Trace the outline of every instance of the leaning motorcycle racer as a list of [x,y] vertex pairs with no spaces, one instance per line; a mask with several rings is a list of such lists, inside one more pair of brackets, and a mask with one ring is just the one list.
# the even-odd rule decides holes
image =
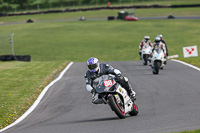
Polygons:
[[94,80],[99,77],[103,75],[107,75],[110,74],[115,75],[115,79],[121,86],[125,88],[128,93],[128,94],[133,101],[137,98],[135,98],[136,93],[132,88],[128,81],[128,78],[122,76],[121,72],[117,69],[116,69],[111,66],[107,64],[101,63],[99,63],[98,59],[94,57],[92,57],[88,59],[87,64],[89,70],[86,72],[85,77],[86,83],[86,87],[87,91],[91,92],[92,94],[92,103],[97,104],[98,104],[99,99],[101,99],[97,93],[96,93],[94,88],[93,87],[93,80]]

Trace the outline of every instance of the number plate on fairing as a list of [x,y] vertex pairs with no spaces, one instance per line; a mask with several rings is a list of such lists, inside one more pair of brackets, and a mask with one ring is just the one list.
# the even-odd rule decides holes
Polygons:
[[108,80],[104,81],[104,86],[107,87],[111,87],[113,85],[113,81],[111,80]]

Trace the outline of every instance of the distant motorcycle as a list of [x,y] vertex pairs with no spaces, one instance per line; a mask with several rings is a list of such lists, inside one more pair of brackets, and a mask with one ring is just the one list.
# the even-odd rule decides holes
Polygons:
[[163,69],[164,65],[164,63],[166,60],[164,57],[164,53],[162,48],[158,47],[160,48],[155,48],[152,54],[151,62],[152,66],[153,74],[159,74],[159,69]]
[[141,53],[141,57],[143,62],[143,65],[147,65],[148,63],[149,56],[152,50],[150,46],[143,46]]
[[136,116],[138,113],[138,106],[137,106],[135,101],[132,101],[127,92],[120,84],[116,82],[115,77],[116,76],[110,75],[104,75],[98,78],[93,81],[93,86],[96,90],[96,94],[97,92],[99,94],[99,98],[103,101],[103,103],[107,104],[111,107],[112,111],[114,111],[119,118],[121,119],[125,118],[125,115],[128,114],[132,116]]

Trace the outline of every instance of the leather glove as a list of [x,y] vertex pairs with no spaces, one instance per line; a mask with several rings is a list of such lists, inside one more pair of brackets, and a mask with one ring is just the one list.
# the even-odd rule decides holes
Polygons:
[[92,94],[95,94],[96,92],[97,91],[93,88],[91,91]]
[[121,74],[117,74],[115,77],[115,80],[118,81],[120,80],[121,76]]

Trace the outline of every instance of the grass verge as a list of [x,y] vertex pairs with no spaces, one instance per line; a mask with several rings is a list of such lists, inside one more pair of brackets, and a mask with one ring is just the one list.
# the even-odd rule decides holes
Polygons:
[[179,58],[179,60],[183,61],[198,67],[200,68],[200,58],[198,57],[192,57],[188,58]]
[[0,120],[0,129],[10,124],[14,121],[26,111],[33,103],[41,92],[45,86],[47,86],[62,69],[66,66],[68,62],[64,63],[60,62],[0,62],[0,74],[1,72],[0,82],[1,86],[0,87]]
[[200,133],[200,130],[195,130],[193,131],[189,131],[179,132],[175,132],[178,133]]

